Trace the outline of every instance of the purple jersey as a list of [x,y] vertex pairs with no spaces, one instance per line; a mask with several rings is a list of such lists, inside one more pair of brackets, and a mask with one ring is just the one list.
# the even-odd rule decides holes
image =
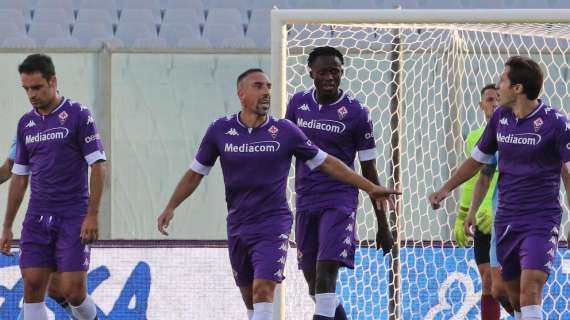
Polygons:
[[35,109],[25,114],[19,121],[17,131],[17,153],[13,173],[19,175],[31,175],[31,193],[29,207],[29,212],[41,213],[45,209],[64,206],[86,205],[88,200],[88,166],[99,160],[106,160],[98,131],[93,118],[87,108],[77,102],[62,98],[60,105],[49,114],[44,116],[39,114]]
[[495,162],[494,155],[497,150],[500,154],[498,188],[500,192],[499,203],[495,219],[497,225],[513,224],[519,226],[528,226],[549,223],[560,225],[562,209],[559,200],[561,167],[565,162],[567,166],[570,160],[570,124],[566,117],[553,108],[545,105],[541,101],[539,106],[524,119],[517,119],[510,108],[501,107],[495,111],[484,132],[477,146],[473,150],[472,157],[479,162],[491,164]]
[[[287,107],[286,118],[293,122],[322,150],[338,158],[348,166],[354,169],[354,162],[357,151],[360,161],[374,160],[377,156],[373,131],[373,126],[368,108],[360,104],[358,100],[343,92],[337,101],[329,105],[323,106],[316,101],[315,88],[302,92],[296,93],[291,99]],[[336,180],[320,171],[312,171],[301,161],[297,161],[295,182],[297,210],[309,210],[321,208],[342,207],[356,208],[358,203],[358,189],[354,187]]]
[[248,128],[240,122],[238,114],[218,119],[210,125],[200,146],[197,155],[190,168],[199,174],[207,175],[219,156],[224,178],[228,211],[228,223],[237,224],[257,222],[265,220],[269,216],[284,215],[291,216],[286,197],[286,185],[291,163],[292,155],[303,161],[312,169],[321,165],[326,158],[326,154],[313,145],[307,138],[294,124],[287,120],[280,120],[269,117],[264,124],[256,128]]

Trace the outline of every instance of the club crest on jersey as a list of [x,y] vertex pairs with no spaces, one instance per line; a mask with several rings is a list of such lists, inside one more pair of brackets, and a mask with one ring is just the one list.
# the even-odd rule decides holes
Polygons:
[[543,124],[543,121],[541,117],[537,118],[533,123],[535,133],[536,131],[537,133]]
[[339,120],[341,120],[347,115],[348,111],[346,107],[344,106],[343,106],[337,110],[337,112],[339,116]]
[[67,120],[68,116],[67,112],[65,111],[61,111],[63,112],[59,113],[58,117],[61,125],[63,125],[66,120]]
[[278,129],[276,126],[272,125],[268,130],[268,131],[271,135],[273,139],[275,139],[277,135],[279,130]]

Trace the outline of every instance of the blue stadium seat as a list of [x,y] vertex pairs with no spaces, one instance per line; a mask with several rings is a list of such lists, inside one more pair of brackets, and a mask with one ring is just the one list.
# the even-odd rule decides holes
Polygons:
[[28,16],[28,20],[25,18],[19,10],[11,9],[0,9],[0,21],[4,23],[12,23],[16,25],[20,30],[25,31],[26,25],[29,21],[29,17]]
[[204,11],[200,10],[188,9],[167,9],[164,14],[163,23],[169,23],[169,24],[173,23],[182,24],[182,23],[187,24],[198,25],[204,23],[205,19],[204,15]]
[[51,37],[47,39],[45,43],[45,47],[54,48],[80,48],[81,46],[78,40],[77,39],[70,36],[65,36],[63,37]]
[[35,4],[33,8],[35,13],[38,9],[61,9],[66,11],[69,15],[73,16],[74,11],[73,13],[74,5],[72,1],[73,0],[38,0],[36,4]]
[[180,39],[187,37],[201,37],[200,32],[199,26],[197,24],[167,23],[162,23],[160,30],[159,37],[165,40],[170,46],[175,47],[178,43]]
[[201,37],[184,37],[179,40],[177,44],[178,49],[179,48],[211,48],[212,46],[209,40]]
[[247,29],[246,37],[252,39],[255,43],[257,48],[270,48],[270,35],[267,28],[267,25],[261,24],[250,23]]
[[545,0],[506,0],[505,3],[507,8],[516,9],[545,9],[549,7],[548,2]]
[[112,15],[107,10],[99,9],[82,9],[77,12],[77,16],[76,23],[99,23],[112,25],[117,23],[118,19],[116,14]]
[[294,8],[305,9],[332,9],[333,5],[331,0],[309,0],[311,1],[303,0],[293,0],[292,4]]
[[67,11],[63,9],[47,8],[36,8],[34,12],[32,23],[56,23],[62,25],[62,27],[69,27],[74,21],[74,16],[72,11]]
[[30,37],[23,35],[25,36],[21,36],[9,37],[5,39],[1,42],[1,46],[4,48],[36,48],[37,46],[36,42],[32,39]]
[[[462,2],[459,0],[426,0],[425,5],[427,9],[462,9],[463,7]],[[475,1],[473,2],[477,2],[479,1]]]
[[244,18],[241,12],[237,9],[231,9],[224,8],[220,9],[210,9],[206,21],[206,25],[211,24],[216,24],[214,25],[220,24],[233,25],[239,28],[240,26],[243,30],[244,22]]
[[116,3],[115,0],[83,0],[80,5],[79,7],[79,11],[83,10],[84,9],[95,9],[108,11],[114,22],[115,21],[117,20],[117,14],[118,8]]
[[117,38],[122,41],[125,47],[131,47],[134,43],[137,38],[156,38],[158,37],[155,25],[151,23],[119,23],[115,36]]
[[248,6],[249,1],[247,0],[210,0],[208,5],[208,9],[220,8],[235,9],[241,10],[247,8]]
[[236,38],[243,37],[243,31],[232,24],[206,24],[204,28],[204,32],[203,37],[209,40],[213,48],[219,48],[222,46],[222,42],[226,39]]
[[0,0],[0,9],[14,9],[20,11],[24,17],[29,17],[30,15],[31,6],[29,2],[26,0]]
[[35,40],[39,46],[43,46],[48,38],[57,37],[63,37],[69,35],[70,33],[68,28],[64,28],[61,24],[55,23],[31,23],[28,33],[29,37]]
[[155,48],[153,49],[168,48],[169,46],[165,39],[158,38],[154,37],[138,37],[140,38],[136,38],[132,46],[130,47],[135,48]]
[[26,36],[25,30],[22,29],[15,24],[11,22],[5,22],[2,20],[0,20],[0,43],[2,43],[6,38],[13,37],[22,37]]
[[[82,46],[92,47],[90,46],[96,38],[100,42],[109,39],[113,38],[113,32],[112,25],[108,24],[98,23],[76,23],[73,29],[72,36],[78,40]],[[100,43],[95,45],[95,47],[99,47]]]
[[251,0],[248,9],[271,9],[275,7],[282,9],[288,9],[292,8],[291,4],[289,0]]
[[250,22],[249,21],[250,24],[261,25],[266,25],[268,29],[270,25],[270,10],[268,9],[255,9],[251,11]]
[[470,9],[504,9],[506,6],[504,2],[504,0],[480,0],[476,1],[468,0],[462,0],[462,4],[463,8]]
[[156,16],[150,9],[122,9],[120,17],[120,23],[149,23],[160,24],[161,21],[160,16]]
[[121,11],[128,9],[146,9],[151,10],[155,17],[155,21],[160,21],[162,17],[161,14],[161,9],[160,4],[158,0],[124,0],[120,7]]
[[343,9],[373,9],[378,7],[374,1],[375,0],[340,0],[339,5],[338,3],[338,8]]
[[207,8],[202,0],[168,0],[168,1],[165,7],[166,10],[177,9],[177,10],[181,9],[186,10],[196,10],[204,12],[203,11]]

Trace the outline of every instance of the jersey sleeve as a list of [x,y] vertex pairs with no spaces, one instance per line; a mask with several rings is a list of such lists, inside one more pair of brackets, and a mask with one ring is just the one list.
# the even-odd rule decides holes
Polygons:
[[88,108],[82,106],[79,117],[78,126],[78,139],[81,149],[82,154],[86,162],[91,165],[101,160],[105,162],[106,157],[98,130],[94,119]]
[[295,110],[293,106],[294,97],[289,100],[286,111],[285,118],[286,119],[290,120],[291,122],[296,123],[296,119]]
[[292,130],[291,138],[293,142],[293,153],[297,159],[303,161],[312,171],[322,165],[325,160],[328,154],[314,145],[306,136],[301,130],[292,123],[289,123],[291,132]]
[[362,110],[360,116],[356,125],[355,135],[356,149],[358,152],[358,157],[360,162],[364,161],[375,160],[378,156],[376,148],[375,139],[373,131],[373,124],[371,116],[370,111],[367,107],[362,107]]
[[481,163],[488,164],[494,164],[496,163],[494,155],[498,149],[498,145],[496,136],[498,120],[500,114],[499,109],[493,113],[493,115],[486,126],[481,137],[473,149],[471,153],[471,157],[475,160]]
[[560,157],[563,163],[570,169],[570,122],[565,116],[561,116],[557,121],[561,121],[557,127],[558,131],[556,135],[557,139],[556,143],[557,143],[556,147]]
[[28,151],[25,144],[25,138],[23,134],[23,129],[22,121],[21,119],[18,128],[16,138],[16,156],[14,162],[13,168],[12,169],[12,173],[18,175],[31,175],[29,156]]
[[220,154],[216,143],[215,134],[215,122],[208,127],[205,135],[202,140],[195,158],[191,164],[190,169],[195,172],[204,176],[208,175],[211,169],[214,165],[216,161]]
[[17,139],[15,136],[12,142],[9,150],[8,157],[8,159],[14,161],[16,157],[16,149]]

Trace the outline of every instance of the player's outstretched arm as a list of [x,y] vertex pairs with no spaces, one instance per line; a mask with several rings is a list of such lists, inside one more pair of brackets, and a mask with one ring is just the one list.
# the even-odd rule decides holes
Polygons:
[[449,193],[459,186],[472,177],[479,171],[483,164],[477,161],[470,157],[462,163],[462,164],[459,168],[445,184],[437,191],[433,193],[429,196],[429,200],[431,205],[433,209],[439,209],[441,201],[447,197]]
[[167,205],[162,214],[157,218],[158,230],[164,235],[168,235],[167,229],[170,222],[174,216],[174,210],[187,198],[194,192],[199,185],[204,175],[197,173],[190,169],[186,173],[180,180]]
[[481,170],[478,178],[474,187],[473,193],[472,200],[468,213],[468,215],[464,223],[464,229],[466,234],[473,236],[473,232],[471,231],[471,227],[476,225],[476,220],[475,216],[488,191],[495,172],[496,165],[485,165]]
[[355,172],[334,156],[327,155],[326,159],[318,168],[323,172],[340,181],[354,186],[368,193],[375,201],[377,206],[386,212],[390,208],[394,209],[395,207],[393,200],[390,196],[402,194],[401,192],[396,190],[386,188],[375,184]]
[[[566,164],[563,164],[562,169],[562,175],[561,173],[563,183],[566,191],[567,203],[568,207],[570,207],[570,172]],[[569,242],[570,244],[570,229],[569,232],[567,236],[567,242]]]
[[[391,250],[394,244],[394,240],[387,220],[387,216],[386,212],[377,206],[375,200],[371,199],[378,225],[378,228],[376,236],[376,243],[377,249],[383,248],[384,254],[388,254]],[[380,185],[377,171],[376,167],[375,160],[370,160],[366,161],[360,161],[361,166],[362,174],[368,180],[377,185]]]
[[80,237],[83,243],[90,244],[98,239],[98,217],[101,199],[104,187],[106,172],[106,165],[105,161],[99,161],[91,164],[90,187],[90,192],[87,212],[82,225]]
[[28,184],[29,176],[27,175],[17,175],[15,174],[11,181],[9,190],[7,207],[4,219],[2,235],[0,242],[0,252],[6,255],[10,255],[10,243],[13,237],[12,230],[13,223],[24,196]]
[[1,184],[7,181],[11,176],[11,172],[13,165],[14,161],[10,159],[6,159],[6,160],[0,168],[0,184]]

